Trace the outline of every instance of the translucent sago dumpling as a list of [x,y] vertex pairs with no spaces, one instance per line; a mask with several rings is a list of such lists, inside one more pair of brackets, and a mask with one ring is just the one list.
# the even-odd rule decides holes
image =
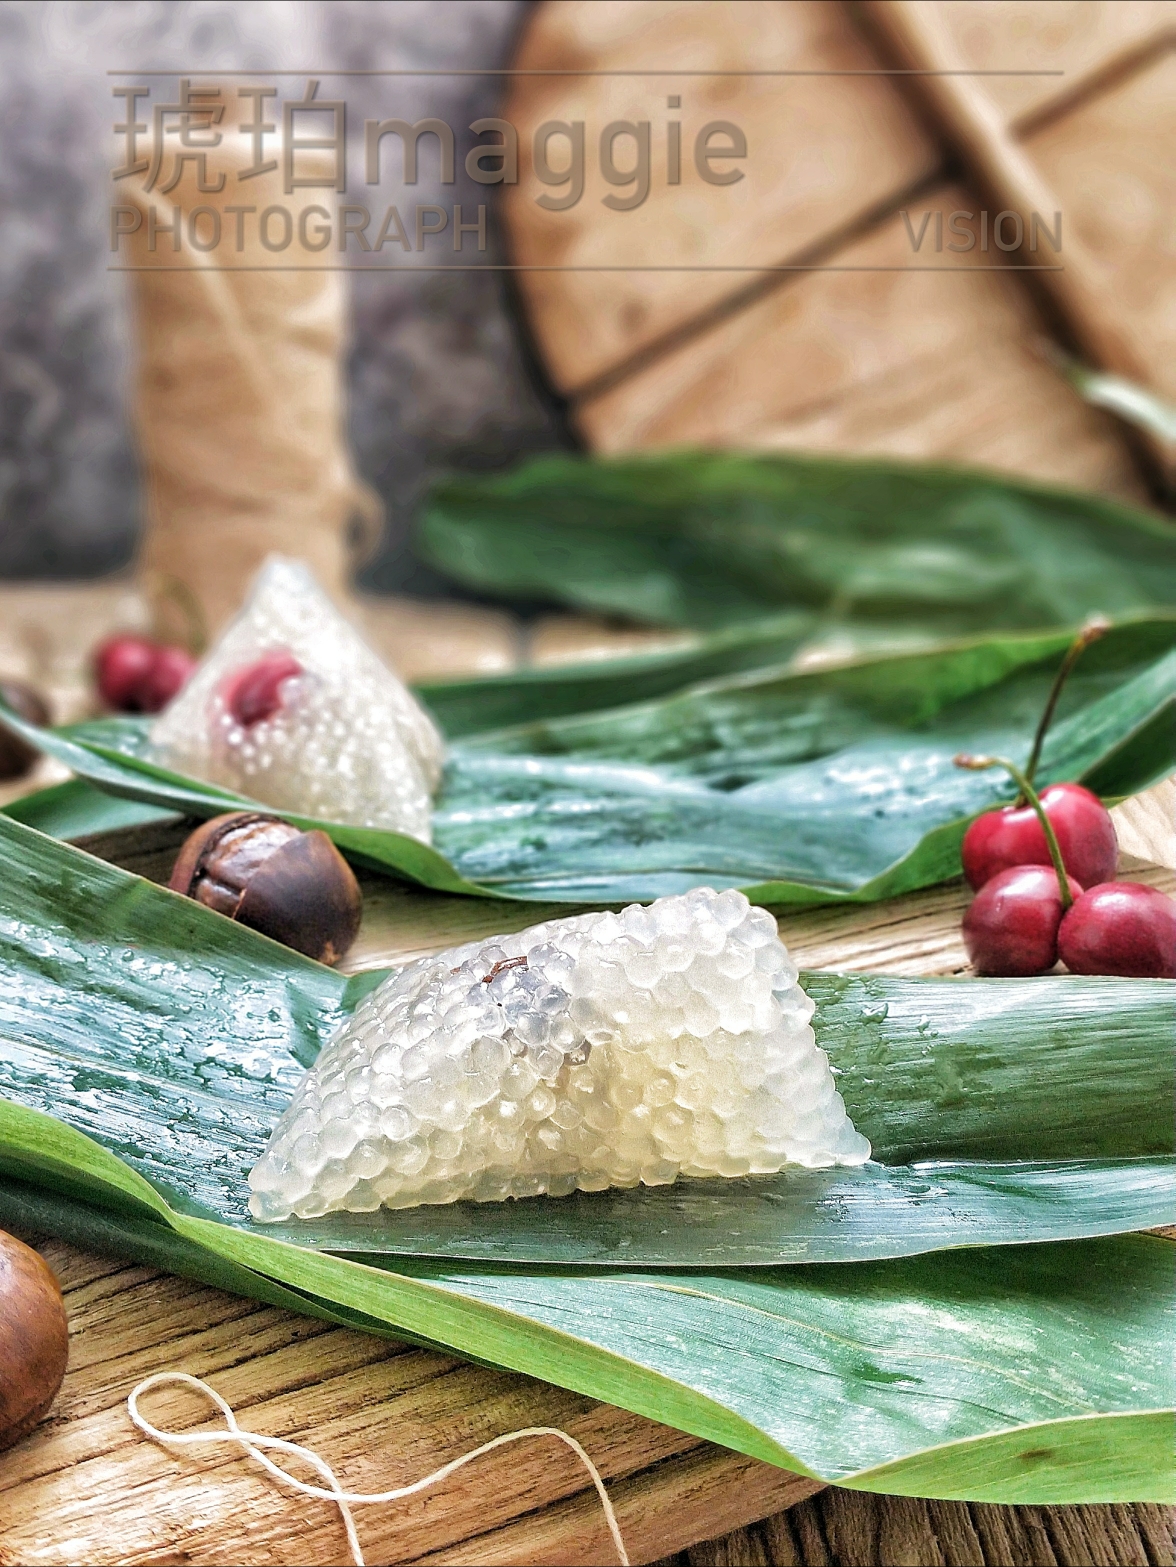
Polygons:
[[251,1212],[262,1221],[470,1199],[487,1200],[672,1182],[679,1177],[774,1173],[790,1163],[813,1167],[864,1163],[871,1146],[853,1127],[809,1023],[813,1010],[771,916],[736,891],[697,890],[642,907],[562,919],[413,962],[373,991],[326,1047],[297,1090],[251,1176]]
[[351,825],[388,828],[431,842],[431,803],[441,772],[444,743],[429,716],[325,595],[303,563],[274,557],[264,565],[239,616],[227,627],[184,688],[150,728],[152,755],[162,764],[239,793],[275,809]]

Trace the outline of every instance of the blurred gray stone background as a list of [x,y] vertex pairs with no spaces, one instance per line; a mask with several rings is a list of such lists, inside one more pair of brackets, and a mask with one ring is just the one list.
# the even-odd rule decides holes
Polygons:
[[[141,516],[135,461],[125,409],[130,356],[124,276],[108,272],[108,210],[121,100],[113,98],[107,70],[315,70],[325,74],[320,96],[344,96],[348,104],[350,188],[360,190],[363,118],[440,116],[456,129],[496,111],[501,79],[481,76],[326,78],[329,69],[482,69],[507,64],[527,0],[47,0],[4,0],[0,5],[0,577],[84,577],[116,569],[131,558]],[[439,579],[413,560],[408,542],[410,523],[428,483],[444,471],[506,467],[529,453],[570,444],[556,405],[529,361],[504,274],[406,275],[351,275],[350,432],[359,467],[384,498],[389,523],[383,549],[363,575],[367,587],[429,595]],[[440,202],[436,158],[424,149],[414,202]],[[443,203],[485,200],[485,189],[467,181],[459,163],[458,184],[445,188]],[[302,96],[304,81],[290,78],[279,97]]]

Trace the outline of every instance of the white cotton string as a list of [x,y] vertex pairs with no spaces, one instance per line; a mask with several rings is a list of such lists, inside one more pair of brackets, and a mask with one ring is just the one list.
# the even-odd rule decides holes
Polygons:
[[[164,1372],[147,1377],[134,1388],[128,1399],[129,1418],[144,1435],[160,1443],[175,1446],[189,1446],[228,1442],[237,1444],[276,1479],[285,1482],[306,1496],[336,1503],[341,1514],[355,1567],[364,1567],[364,1560],[351,1510],[351,1506],[388,1503],[411,1496],[439,1482],[467,1464],[497,1448],[529,1437],[555,1437],[569,1447],[587,1470],[598,1495],[622,1567],[631,1567],[616,1516],[599,1470],[576,1438],[557,1428],[530,1427],[503,1434],[448,1463],[436,1471],[408,1485],[375,1494],[345,1492],[327,1461],[311,1450],[288,1440],[243,1430],[225,1399],[200,1378],[181,1372]],[[169,1383],[185,1385],[205,1395],[225,1417],[226,1429],[209,1432],[167,1432],[153,1425],[139,1410],[139,1397],[153,1388]],[[326,1483],[326,1489],[300,1480],[267,1457],[262,1448],[303,1458]]]

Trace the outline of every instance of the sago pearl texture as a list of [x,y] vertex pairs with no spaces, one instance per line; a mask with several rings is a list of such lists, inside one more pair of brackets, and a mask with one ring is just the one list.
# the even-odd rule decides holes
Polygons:
[[[338,611],[301,563],[273,556],[261,570],[240,615],[226,629],[182,691],[150,729],[152,753],[162,763],[276,809],[330,821],[397,830],[428,843],[431,839],[431,799],[440,777],[444,745],[429,716]],[[258,722],[243,726],[233,715],[225,692],[235,672],[277,649],[291,653],[304,672],[281,683],[278,711]]]
[[473,1199],[481,1201],[672,1182],[680,1176],[771,1174],[790,1163],[811,1167],[863,1164],[870,1143],[854,1129],[809,1023],[813,1010],[771,916],[736,891],[697,890],[642,906],[557,920],[414,962],[375,989],[327,1046],[300,1085],[251,1175],[250,1212],[263,1222]]

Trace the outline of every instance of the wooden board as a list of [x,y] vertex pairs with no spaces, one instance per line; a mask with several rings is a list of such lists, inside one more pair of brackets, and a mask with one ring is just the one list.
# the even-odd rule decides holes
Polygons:
[[[1052,187],[1072,233],[1079,238],[1097,270],[1097,278],[1155,387],[1169,399],[1176,398],[1176,234],[1176,51],[1169,45],[1137,68],[1026,139],[1026,147]],[[1170,19],[1176,24],[1176,6],[1169,8]]]
[[[1136,447],[1109,418],[1086,409],[1036,350],[1035,339],[1057,330],[1046,280],[1002,268],[1000,252],[914,251],[899,214],[907,210],[916,229],[925,210],[998,211],[970,180],[942,179],[970,161],[948,139],[936,143],[915,83],[897,76],[845,77],[836,72],[883,67],[889,57],[876,32],[854,20],[853,8],[817,0],[748,7],[649,0],[613,7],[552,0],[536,10],[518,56],[525,69],[792,70],[835,74],[803,77],[518,77],[508,109],[525,142],[541,120],[578,118],[596,127],[618,114],[652,116],[656,90],[681,91],[684,135],[717,110],[748,129],[746,179],[734,187],[656,186],[637,211],[605,214],[600,178],[569,213],[541,213],[526,170],[505,204],[513,261],[526,266],[627,266],[646,270],[523,273],[519,285],[539,349],[589,447],[611,452],[687,443],[887,453],[968,461],[1141,499]],[[1098,310],[1152,385],[1171,392],[1176,296],[1170,229],[1173,11],[1171,5],[1090,0],[1077,4],[905,0],[909,8],[933,21],[960,67],[981,72],[1063,72],[1062,76],[999,74],[973,78],[995,118],[1020,144],[1063,221],[1063,248],[1087,257]],[[908,270],[735,275],[656,269],[732,263]]]
[[935,5],[960,57],[976,70],[1064,71],[1063,78],[1002,74],[988,78],[985,90],[1014,127],[1055,111],[1098,89],[1109,75],[1129,71],[1137,59],[1154,55],[1172,35],[1175,15],[1169,0],[1019,0],[1011,7],[1006,0],[949,0],[945,3]]
[[[758,449],[863,453],[967,462],[1138,500],[1144,496],[1131,461],[1109,417],[1087,407],[1047,364],[1037,346],[1042,324],[1014,274],[981,269],[992,260],[977,250],[942,259],[950,270],[931,274],[906,269],[911,249],[904,220],[896,214],[838,252],[839,265],[876,271],[820,271],[798,275],[641,368],[601,394],[576,404],[576,422],[593,449],[611,453],[684,444]],[[908,204],[909,222],[917,234],[927,213],[978,210],[981,203],[961,187],[943,186]]]
[[[516,259],[534,265],[587,268],[636,264],[704,268],[778,263],[801,257],[814,243],[892,202],[935,170],[939,155],[911,111],[884,78],[822,74],[787,78],[732,74],[671,76],[565,75],[515,78],[503,112],[520,133],[520,181],[507,189],[505,214]],[[678,0],[632,0],[601,6],[556,0],[535,10],[514,63],[523,71],[662,72],[869,71],[876,63],[842,7],[809,0],[783,5],[740,0],[717,4]],[[736,271],[524,273],[519,282],[550,373],[560,391],[572,395],[673,330],[715,308],[747,283]],[[551,119],[584,123],[587,143],[585,194],[569,211],[543,211],[529,159],[533,128]],[[653,154],[649,197],[634,211],[611,211],[601,203],[614,192],[600,174],[596,143],[604,126],[614,120],[650,121]],[[704,183],[693,167],[694,136],[715,119],[737,122],[757,156],[746,179],[727,187]],[[683,153],[680,185],[666,183],[666,124],[681,124]],[[550,159],[567,157],[556,143]]]
[[[62,1280],[71,1326],[70,1369],[51,1415],[35,1434],[0,1460],[0,1563],[330,1563],[348,1560],[336,1509],[287,1495],[228,1448],[194,1458],[164,1451],[142,1439],[126,1417],[125,1398],[139,1377],[174,1367],[208,1378],[250,1429],[292,1437],[326,1456],[351,1488],[375,1490],[412,1480],[501,1432],[532,1424],[556,1425],[576,1436],[600,1464],[637,1561],[691,1544],[703,1519],[734,1527],[813,1491],[812,1484],[526,1377],[465,1366],[459,1360],[336,1328],[48,1241],[42,1249]],[[536,1440],[496,1455],[413,1502],[359,1512],[359,1530],[369,1564],[416,1561],[593,1563],[615,1560],[594,1492],[585,1492],[585,1473],[559,1443]],[[150,1399],[152,1417],[174,1428],[205,1417],[195,1397],[182,1391]]]
[[1131,1563],[1135,1567],[1171,1567],[1174,1548],[1171,1511],[1160,1507],[1013,1507],[866,1496],[831,1488],[758,1525],[702,1544],[671,1560],[674,1567],[898,1567],[1110,1567]]

